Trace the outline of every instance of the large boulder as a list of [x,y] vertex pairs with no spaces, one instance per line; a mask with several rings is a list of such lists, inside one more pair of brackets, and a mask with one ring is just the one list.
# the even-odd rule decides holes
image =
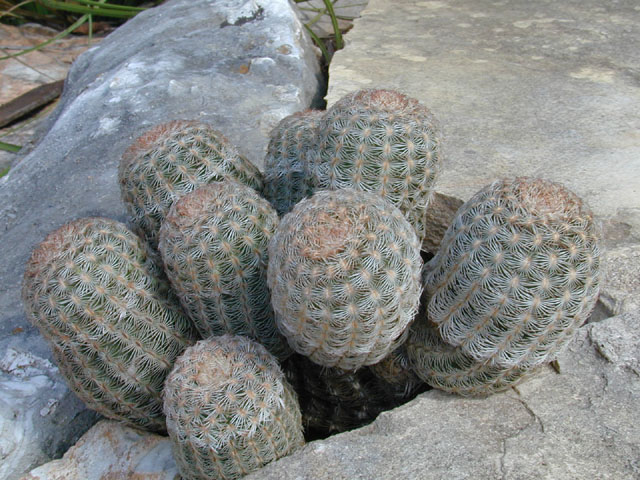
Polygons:
[[0,350],[34,365],[29,375],[18,375],[8,356],[0,365],[0,432],[13,432],[0,442],[0,478],[10,480],[45,460],[58,457],[96,420],[74,400],[51,361],[50,349],[24,316],[20,295],[24,266],[31,251],[47,234],[73,218],[100,215],[127,222],[117,183],[117,166],[122,153],[136,137],[155,124],[175,119],[194,119],[210,123],[227,136],[253,162],[261,166],[270,129],[284,116],[316,105],[322,99],[322,79],[317,54],[288,0],[172,0],[138,15],[78,58],[70,70],[59,106],[45,124],[41,141],[0,182],[0,301]]

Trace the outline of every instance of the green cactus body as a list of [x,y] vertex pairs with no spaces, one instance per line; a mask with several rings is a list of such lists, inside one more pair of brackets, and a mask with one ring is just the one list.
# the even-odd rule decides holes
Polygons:
[[138,232],[153,248],[157,248],[158,234],[161,224],[173,203],[179,198],[200,186],[208,183],[230,179],[249,186],[259,191],[263,189],[262,174],[252,163],[238,153],[237,149],[221,134],[208,125],[192,121],[183,121],[179,120],[156,126],[136,140],[124,154],[119,166],[118,175],[122,199]]
[[161,280],[161,270],[148,258],[143,242],[119,222],[101,218],[85,218],[70,223],[50,234],[33,252],[26,266],[22,294],[24,306],[30,320],[48,341],[61,372],[71,388],[89,407],[110,418],[123,421],[129,425],[160,432],[165,431],[161,394],[164,381],[178,355],[198,338],[195,329],[181,310],[177,300],[170,292],[168,282]]
[[167,274],[185,310],[193,320],[202,337],[231,333],[248,336],[260,342],[273,354],[282,360],[292,353],[285,339],[277,330],[267,283],[267,246],[276,229],[279,220],[276,211],[250,187],[226,180],[202,186],[178,200],[172,207],[161,229],[159,245]]
[[416,233],[399,210],[378,195],[346,189],[337,191],[321,191],[297,204],[289,214],[285,215],[269,244],[268,280],[278,327],[294,350],[321,365],[351,370],[380,361],[406,338],[402,336],[417,310],[420,293],[420,272],[422,264]]
[[[600,254],[592,214],[575,195],[558,184],[538,179],[518,178],[495,182],[482,190],[460,208],[436,255],[425,268],[426,317],[417,320],[407,345],[415,371],[429,384],[461,393],[487,393],[505,388],[531,370],[554,359],[589,315],[596,302],[600,283]],[[479,383],[483,377],[489,385]],[[443,354],[433,353],[434,348]]]
[[310,110],[306,110],[286,117],[272,130],[264,163],[264,196],[269,200],[280,215],[288,213],[296,203],[312,194],[314,189],[311,181],[307,153],[315,142],[317,125],[325,112]]
[[361,90],[342,98],[328,110],[319,123],[317,143],[308,156],[316,189],[333,189],[350,188],[375,193],[384,197],[400,209],[415,229],[421,242],[425,235],[425,215],[442,162],[441,133],[437,122],[429,110],[416,100],[391,90]]
[[270,462],[291,453],[304,443],[300,410],[295,393],[286,380],[275,358],[259,344],[245,337],[225,334],[219,337],[210,337],[187,349],[177,361],[166,382],[164,397],[164,410],[174,455],[182,476],[192,480],[235,479],[258,469]]

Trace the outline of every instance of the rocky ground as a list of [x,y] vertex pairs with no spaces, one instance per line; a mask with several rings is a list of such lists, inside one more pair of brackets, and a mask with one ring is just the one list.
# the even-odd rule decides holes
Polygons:
[[[247,477],[256,479],[483,478],[520,479],[640,478],[640,410],[636,407],[640,392],[640,280],[640,145],[638,60],[635,47],[640,36],[640,7],[628,0],[605,5],[594,0],[576,2],[370,0],[330,65],[327,101],[330,105],[346,92],[365,87],[398,88],[431,108],[445,128],[447,157],[431,221],[433,235],[426,243],[433,248],[458,205],[495,177],[536,174],[566,184],[588,202],[602,227],[606,277],[596,312],[559,360],[560,372],[550,369],[510,391],[483,399],[464,399],[431,390],[400,408],[384,413],[370,426],[309,443],[300,451]],[[23,316],[19,293],[24,263],[33,246],[51,230],[73,218],[90,215],[126,219],[115,179],[116,164],[129,141],[151,124],[171,118],[196,117],[219,125],[258,165],[262,159],[268,131],[283,116],[321,102],[322,82],[318,58],[287,2],[224,2],[225,7],[216,12],[207,1],[173,0],[123,26],[74,63],[57,110],[42,124],[43,140],[0,181],[0,244],[11,248],[0,261],[0,479],[14,480],[29,472],[28,479],[145,478],[174,479],[176,471],[165,438],[128,429],[110,421],[99,421],[71,450],[67,449],[98,420],[68,392],[43,341]],[[253,3],[264,3],[263,16],[250,9]]]

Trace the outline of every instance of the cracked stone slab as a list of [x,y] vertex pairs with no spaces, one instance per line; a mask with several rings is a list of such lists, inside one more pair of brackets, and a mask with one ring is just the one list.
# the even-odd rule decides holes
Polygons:
[[497,178],[521,175],[538,176],[563,183],[585,200],[603,222],[607,247],[640,242],[640,115],[640,59],[637,47],[640,36],[640,8],[636,1],[604,2],[596,0],[573,1],[485,0],[371,0],[345,38],[346,47],[336,53],[330,66],[327,101],[329,106],[346,93],[362,88],[393,88],[419,99],[440,119],[445,135],[445,159],[437,191],[464,201]]
[[425,393],[402,407],[382,414],[369,426],[308,444],[299,452],[278,461],[249,476],[246,480],[295,480],[311,478],[319,480],[419,478],[423,480],[492,478],[505,480],[546,479],[631,479],[640,477],[640,410],[637,405],[640,394],[640,376],[638,366],[640,334],[637,327],[640,315],[636,312],[585,325],[559,359],[560,373],[550,368],[507,392],[480,399],[464,398],[434,390]]

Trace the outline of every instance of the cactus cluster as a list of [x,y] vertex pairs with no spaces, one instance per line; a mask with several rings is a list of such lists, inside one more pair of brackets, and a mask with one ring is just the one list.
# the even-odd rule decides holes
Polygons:
[[302,424],[309,434],[323,436],[366,424],[382,411],[404,402],[429,386],[464,395],[488,394],[508,388],[555,358],[593,309],[599,290],[600,254],[592,214],[577,196],[556,183],[530,178],[501,179],[484,188],[460,208],[433,259],[423,266],[420,249],[425,232],[425,214],[442,162],[442,135],[432,114],[415,100],[390,90],[363,90],[344,97],[325,112],[308,111],[285,118],[272,132],[266,159],[265,185],[260,171],[209,125],[181,120],[153,128],[125,152],[119,170],[122,199],[141,238],[113,219],[90,218],[74,221],[49,235],[31,255],[24,278],[23,299],[28,316],[50,342],[56,359],[70,386],[91,408],[140,428],[169,433],[182,475],[189,479],[237,478],[293,451],[303,443]]

